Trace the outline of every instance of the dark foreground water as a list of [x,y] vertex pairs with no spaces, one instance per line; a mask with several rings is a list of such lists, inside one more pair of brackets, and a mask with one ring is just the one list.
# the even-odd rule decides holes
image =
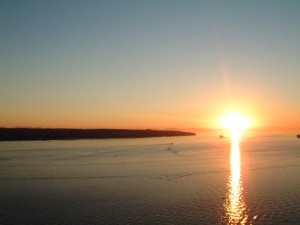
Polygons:
[[292,136],[265,136],[244,138],[239,144],[237,139],[231,143],[230,139],[218,139],[214,137],[199,135],[192,137],[98,140],[55,141],[45,142],[0,142],[0,224],[171,224],[299,224],[300,218],[300,140]]

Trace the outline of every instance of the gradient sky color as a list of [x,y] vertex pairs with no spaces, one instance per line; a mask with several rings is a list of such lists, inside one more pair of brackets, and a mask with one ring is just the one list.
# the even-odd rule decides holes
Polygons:
[[290,127],[300,127],[300,1],[287,0],[251,1],[234,0],[222,1],[178,1],[174,0],[156,1],[136,0],[94,1],[90,0],[80,1],[1,0],[0,5],[0,26],[1,30],[0,45],[0,127],[17,127],[122,128],[179,128],[212,127],[217,126],[216,120],[227,111],[235,109],[251,117],[255,126]]

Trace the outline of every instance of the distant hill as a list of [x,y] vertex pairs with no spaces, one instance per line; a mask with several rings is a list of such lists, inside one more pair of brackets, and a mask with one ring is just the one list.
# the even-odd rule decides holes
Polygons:
[[60,140],[83,139],[97,139],[120,138],[136,138],[153,137],[176,136],[186,136],[195,135],[195,133],[189,132],[176,131],[164,130],[153,130],[149,129],[143,130],[116,129],[55,129],[33,128],[0,128],[0,141],[16,141],[20,140],[24,141],[29,140]]

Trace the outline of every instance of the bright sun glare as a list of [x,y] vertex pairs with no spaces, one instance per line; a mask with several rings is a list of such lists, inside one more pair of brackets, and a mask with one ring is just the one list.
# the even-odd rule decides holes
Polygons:
[[221,124],[223,128],[226,128],[232,131],[243,131],[250,127],[250,120],[245,116],[239,113],[235,112],[228,113],[230,114],[225,115],[221,121]]

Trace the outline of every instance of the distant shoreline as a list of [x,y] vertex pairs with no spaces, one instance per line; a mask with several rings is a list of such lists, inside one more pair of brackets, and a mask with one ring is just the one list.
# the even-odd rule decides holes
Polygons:
[[190,132],[177,131],[165,130],[154,130],[150,129],[142,130],[120,129],[67,129],[59,128],[61,129],[45,128],[0,128],[0,141],[29,141],[40,140],[44,141],[51,140],[65,140],[88,139],[100,139],[123,138],[135,138],[158,137],[185,136],[192,136],[197,134]]

